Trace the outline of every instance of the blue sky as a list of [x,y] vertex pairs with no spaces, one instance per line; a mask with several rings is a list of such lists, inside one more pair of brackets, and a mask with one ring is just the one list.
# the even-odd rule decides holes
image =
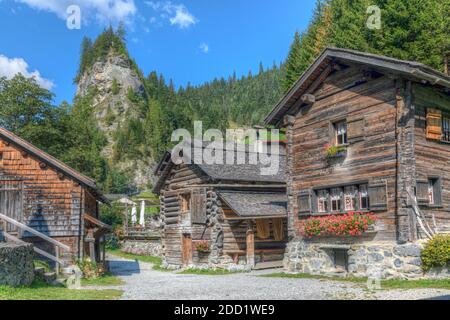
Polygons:
[[[36,77],[41,85],[51,89],[56,95],[55,102],[72,101],[76,89],[73,80],[78,67],[80,42],[85,35],[94,38],[110,23],[116,26],[119,21],[125,21],[129,51],[145,75],[154,70],[164,75],[166,79],[172,78],[176,86],[185,85],[189,82],[195,85],[223,76],[228,77],[235,70],[239,76],[247,74],[250,69],[256,72],[260,61],[267,67],[282,61],[286,58],[295,30],[304,31],[312,14],[315,0],[184,0],[176,1],[110,0],[0,0],[0,75],[9,77],[18,72]],[[67,7],[74,4],[81,9],[81,29],[69,30],[66,25]]]

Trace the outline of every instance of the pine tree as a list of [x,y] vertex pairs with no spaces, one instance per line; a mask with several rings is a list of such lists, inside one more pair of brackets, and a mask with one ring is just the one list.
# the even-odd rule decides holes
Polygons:
[[293,42],[291,45],[290,49],[286,63],[286,75],[284,83],[284,91],[288,91],[291,87],[298,79],[302,72],[301,65],[302,38],[298,32],[296,32],[294,38]]

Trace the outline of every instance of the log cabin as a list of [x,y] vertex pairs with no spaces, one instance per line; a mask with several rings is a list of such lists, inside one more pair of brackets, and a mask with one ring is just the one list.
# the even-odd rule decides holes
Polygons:
[[171,158],[171,153],[168,151],[155,170],[158,180],[153,191],[160,196],[163,225],[162,238],[164,267],[175,269],[187,267],[232,269],[236,271],[282,266],[287,239],[285,174],[285,155],[282,150],[279,155],[279,171],[273,175],[261,175],[261,165],[213,164],[175,164]]
[[[437,233],[450,231],[450,77],[419,63],[345,49],[327,48],[312,64],[266,117],[265,124],[287,129],[286,173],[287,179],[289,242],[285,257],[285,266],[290,272],[323,273],[386,278],[413,278],[422,276],[420,253],[423,241]],[[313,237],[306,237],[303,229],[306,222],[319,217],[334,217],[355,211],[373,213],[378,221],[360,236],[338,237],[331,233]]]
[[18,242],[31,242],[39,256],[45,259],[49,259],[58,266],[67,265],[86,256],[97,262],[104,261],[104,249],[101,255],[100,241],[103,235],[110,230],[109,226],[99,221],[99,202],[108,203],[107,199],[103,196],[93,180],[83,175],[17,136],[3,128],[0,128],[0,227],[1,239]]

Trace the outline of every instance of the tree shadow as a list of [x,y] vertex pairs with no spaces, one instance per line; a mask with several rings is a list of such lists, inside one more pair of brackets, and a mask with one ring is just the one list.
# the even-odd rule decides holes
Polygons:
[[118,276],[129,276],[135,274],[139,274],[141,271],[138,260],[133,261],[115,260],[110,260],[109,262],[110,268],[110,272],[115,275]]

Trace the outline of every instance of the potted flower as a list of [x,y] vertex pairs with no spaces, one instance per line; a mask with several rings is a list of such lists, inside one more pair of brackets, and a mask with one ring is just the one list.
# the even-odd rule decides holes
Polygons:
[[329,163],[340,159],[344,159],[347,155],[347,147],[345,146],[336,146],[327,144],[325,147],[326,153],[326,157]]
[[309,238],[324,236],[329,236],[356,237],[360,236],[369,229],[372,225],[374,225],[377,219],[373,213],[354,212],[350,212],[342,215],[332,215],[328,216],[311,218],[304,220],[300,223],[301,233],[304,237]]
[[210,251],[209,246],[209,242],[206,240],[199,240],[201,241],[196,241],[194,244],[195,249],[200,253],[209,253]]

